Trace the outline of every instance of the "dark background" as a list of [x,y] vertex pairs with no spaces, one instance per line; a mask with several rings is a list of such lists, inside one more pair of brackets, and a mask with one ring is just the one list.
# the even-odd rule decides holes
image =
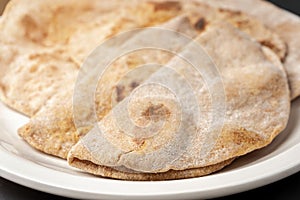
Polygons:
[[294,13],[298,15],[300,15],[300,1],[298,0],[268,0],[271,2],[281,7]]
[[[282,180],[263,187],[252,190],[238,194],[216,199],[214,200],[223,200],[246,199],[260,199],[267,196],[267,199],[278,200],[284,199],[287,200],[300,200],[300,172],[297,173],[291,176]],[[71,199],[56,196],[36,191],[16,184],[6,180],[0,177],[0,200],[29,200],[40,199],[63,200],[69,200]],[[300,0],[269,0],[272,2],[283,8],[284,8],[296,14],[300,15]],[[299,37],[300,40],[300,34]],[[300,154],[299,157],[300,160]]]

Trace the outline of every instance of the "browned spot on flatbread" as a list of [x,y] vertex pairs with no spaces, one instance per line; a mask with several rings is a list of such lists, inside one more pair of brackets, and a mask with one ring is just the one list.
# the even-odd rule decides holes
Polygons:
[[242,12],[237,10],[233,10],[222,8],[217,9],[221,12],[231,13],[233,15],[238,15],[242,14]]
[[163,2],[150,2],[153,6],[154,4],[154,9],[155,11],[166,10],[175,10],[180,11],[182,9],[181,4],[177,1],[167,1]]
[[130,92],[136,88],[138,85],[139,87],[139,83],[135,81],[131,82],[128,89],[128,86],[125,87],[124,85],[117,85],[116,88],[116,101],[118,102],[122,101],[127,95],[128,91],[129,88],[129,92]]
[[6,86],[2,84],[0,84],[0,90],[2,90],[3,94],[6,94],[7,92],[7,86]]
[[124,93],[125,91],[125,87],[122,85],[117,85],[116,87],[116,91],[117,97],[116,98],[117,102],[118,102],[122,101],[125,97]]
[[134,81],[130,84],[130,86],[132,90],[139,86],[140,84],[138,82]]
[[47,33],[41,30],[41,29],[35,20],[29,15],[24,15],[20,20],[20,24],[24,27],[25,33],[24,31],[24,36],[34,42],[38,42],[42,40],[47,37]]
[[241,144],[246,143],[250,144],[255,145],[257,142],[262,140],[261,136],[257,135],[259,134],[252,133],[243,128],[239,129],[241,130],[236,130],[232,132],[233,140],[234,143],[238,145],[243,145]]
[[219,11],[229,18],[229,19],[233,18],[235,21],[237,27],[240,28],[244,28],[248,26],[250,22],[249,19],[244,17],[244,14],[239,11],[229,10],[220,8]]
[[153,105],[149,106],[147,110],[146,110],[141,114],[148,120],[154,120],[156,122],[162,119],[168,118],[169,117],[171,113],[169,109],[163,104],[159,104],[157,105]]
[[134,150],[137,151],[142,149],[145,144],[145,140],[141,138],[134,138],[132,141],[136,143],[137,146],[136,147]]
[[206,20],[203,18],[201,18],[197,20],[194,26],[197,30],[201,31],[205,30],[205,28],[207,24]]

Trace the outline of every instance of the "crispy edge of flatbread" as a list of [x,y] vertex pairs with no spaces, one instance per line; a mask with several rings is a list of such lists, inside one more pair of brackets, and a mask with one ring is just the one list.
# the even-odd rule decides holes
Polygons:
[[83,145],[79,142],[70,152],[76,152],[76,154],[69,153],[68,162],[70,166],[80,169],[92,174],[97,175],[104,177],[132,181],[154,181],[169,180],[191,178],[198,177],[207,175],[220,170],[232,163],[236,158],[229,159],[225,161],[212,165],[204,167],[182,170],[170,170],[166,172],[160,173],[141,173],[137,172],[131,173],[119,171],[110,167],[98,165],[92,162],[94,160],[91,155]]

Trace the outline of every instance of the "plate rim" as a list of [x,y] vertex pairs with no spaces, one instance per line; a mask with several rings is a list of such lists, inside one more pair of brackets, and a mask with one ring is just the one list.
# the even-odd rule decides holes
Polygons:
[[[122,198],[135,199],[145,198],[158,199],[181,199],[182,197],[189,198],[213,198],[232,194],[245,191],[265,185],[281,179],[300,171],[300,160],[296,158],[300,151],[300,143],[279,154],[260,163],[234,170],[234,172],[229,171],[225,173],[213,174],[209,176],[187,179],[168,181],[157,181],[153,182],[149,181],[138,182],[132,181],[126,181],[88,177],[80,177],[44,167],[6,151],[1,146],[0,152],[3,162],[0,163],[0,176],[4,178],[27,187],[52,194],[74,198],[97,199],[101,198],[112,199]],[[91,185],[95,183],[99,186],[115,186],[112,188],[124,187],[122,191],[114,191],[110,190],[106,187],[106,191],[102,190],[94,191],[88,188],[89,184],[83,186],[76,185],[66,186],[65,184],[74,181],[79,178],[83,184],[89,181]],[[38,174],[32,177],[32,171],[21,167],[29,164],[34,165],[36,172],[49,172]],[[196,189],[195,186],[203,186],[204,183],[213,183],[218,179],[218,187],[205,187]],[[65,176],[65,183],[61,184],[61,180],[49,179],[52,181],[44,181],[52,176],[57,177]],[[261,175],[253,176],[248,175],[254,172]],[[150,192],[145,192],[145,188],[151,188]],[[161,187],[169,189],[163,191]],[[245,178],[236,178],[238,177],[247,177]]]

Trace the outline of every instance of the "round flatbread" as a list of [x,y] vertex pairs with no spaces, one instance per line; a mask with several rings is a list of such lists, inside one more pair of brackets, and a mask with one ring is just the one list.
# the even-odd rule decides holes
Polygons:
[[[201,120],[195,120],[193,116],[197,116],[197,109],[190,107],[186,111],[187,121],[176,118],[178,110],[172,99],[172,95],[165,94],[163,99],[159,99],[159,108],[153,100],[149,105],[148,100],[141,98],[137,100],[137,106],[129,107],[126,98],[107,115],[85,136],[71,150],[68,157],[69,164],[76,166],[91,172],[91,165],[94,170],[92,173],[111,177],[113,173],[103,173],[102,167],[94,166],[106,166],[122,172],[132,171],[150,174],[165,173],[171,170],[186,170],[211,166],[245,154],[268,145],[286,126],[289,116],[290,105],[288,84],[284,70],[271,62],[271,54],[264,55],[264,50],[259,44],[254,42],[245,34],[226,23],[216,23],[207,27],[205,32],[196,39],[202,46],[215,63],[221,75],[225,91],[226,112],[224,121],[217,119],[213,123],[214,125],[222,123],[222,128],[220,134],[214,135],[215,129],[206,128],[211,122],[209,108],[212,104],[209,99],[210,93],[204,83],[202,75],[195,75],[194,70],[190,71],[189,67],[174,58],[168,66],[172,68],[188,80],[194,91],[200,91],[196,95],[199,105],[205,108],[205,112],[201,115]],[[143,115],[150,108],[155,115],[156,121],[164,120],[164,125],[159,133],[142,138],[138,137],[140,129],[134,129],[121,125],[126,116],[116,110],[122,106],[141,123],[149,121],[148,115]],[[151,82],[155,80],[162,84],[167,80],[171,86],[177,87],[180,76],[172,75],[162,69],[152,75],[149,80]],[[143,88],[143,84],[139,87],[142,94],[163,93],[163,90],[152,89],[153,85]],[[189,55],[190,50],[188,45],[184,50],[184,55]],[[113,110],[122,115],[117,121]],[[81,151],[89,152],[90,156],[81,155]],[[181,93],[189,95],[182,85]],[[177,125],[185,127],[177,132]],[[202,67],[208,64],[203,60]],[[132,130],[129,134],[123,130]],[[191,102],[193,98],[188,98]]]

